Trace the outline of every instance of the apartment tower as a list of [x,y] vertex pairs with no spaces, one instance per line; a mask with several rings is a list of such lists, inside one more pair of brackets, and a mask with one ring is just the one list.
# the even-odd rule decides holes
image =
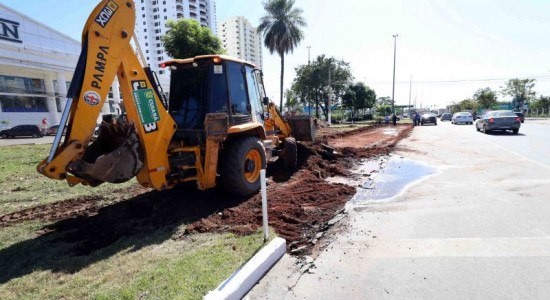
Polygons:
[[159,75],[159,79],[164,89],[167,90],[169,83],[169,75],[165,69],[160,69],[158,64],[171,59],[165,52],[163,43],[160,38],[165,35],[168,29],[166,26],[167,20],[175,20],[183,18],[197,20],[202,26],[209,27],[215,35],[217,30],[216,21],[216,11],[215,0],[135,0],[136,8],[136,35],[146,60],[151,69]]
[[258,34],[256,30],[247,19],[241,16],[237,16],[229,19],[218,25],[218,35],[220,38],[224,47],[229,55],[251,62],[261,69],[263,64],[261,34]]

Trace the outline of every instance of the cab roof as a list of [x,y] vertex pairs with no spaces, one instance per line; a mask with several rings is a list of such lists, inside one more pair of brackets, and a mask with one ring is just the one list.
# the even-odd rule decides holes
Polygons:
[[160,65],[169,66],[173,64],[188,64],[201,60],[210,59],[214,60],[216,58],[220,59],[222,61],[231,61],[250,66],[254,68],[258,68],[255,65],[247,61],[234,57],[226,55],[199,55],[201,56],[196,56],[192,58],[180,59],[175,59],[167,61]]

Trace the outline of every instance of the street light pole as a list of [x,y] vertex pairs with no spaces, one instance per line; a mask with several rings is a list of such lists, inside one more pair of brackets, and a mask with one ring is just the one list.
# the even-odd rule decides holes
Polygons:
[[411,100],[412,84],[412,75],[410,75],[410,85],[409,96],[409,100],[408,111],[410,117]]
[[395,100],[394,96],[395,88],[395,77],[396,59],[396,39],[398,36],[398,34],[394,34],[396,35],[393,35],[394,41],[394,60],[393,71],[393,75],[392,94],[392,113],[395,114]]
[[330,127],[331,123],[331,101],[332,93],[331,74],[331,69],[329,65],[328,80],[329,89],[328,92],[328,100],[327,111],[328,119],[327,117],[327,122]]
[[[308,112],[310,116],[311,114],[311,108],[310,104],[311,98],[311,92],[308,87],[308,89],[307,102],[309,107]],[[310,64],[310,50],[311,46],[307,46],[308,50],[308,67]]]

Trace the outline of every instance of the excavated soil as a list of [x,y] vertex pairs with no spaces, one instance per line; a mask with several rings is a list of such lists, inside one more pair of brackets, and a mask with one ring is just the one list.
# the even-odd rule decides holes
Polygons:
[[[38,231],[39,236],[55,232],[60,234],[62,241],[74,244],[72,250],[74,255],[85,255],[108,246],[125,237],[137,236],[161,230],[169,233],[171,238],[180,239],[196,233],[211,232],[232,232],[238,234],[249,234],[260,229],[262,224],[261,199],[259,194],[246,199],[226,195],[220,190],[198,191],[191,185],[182,185],[167,191],[157,191],[145,189],[137,185],[108,195],[100,195],[77,198],[40,206],[0,216],[0,228],[31,220],[39,220],[52,223]],[[298,169],[294,171],[286,170],[277,162],[268,165],[268,204],[269,225],[281,236],[287,239],[288,251],[293,254],[309,254],[322,234],[340,218],[345,204],[355,194],[355,187],[326,182],[325,178],[336,175],[349,176],[349,171],[357,160],[388,154],[399,140],[408,135],[413,127],[403,125],[395,127],[364,127],[344,132],[337,132],[330,128],[322,128],[315,143],[299,143]],[[179,225],[187,225],[184,232],[176,232]]]

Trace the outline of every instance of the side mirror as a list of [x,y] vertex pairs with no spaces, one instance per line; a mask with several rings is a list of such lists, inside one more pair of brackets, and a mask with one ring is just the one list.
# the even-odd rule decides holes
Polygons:
[[263,98],[263,105],[268,105],[270,101],[269,99],[270,98],[266,96],[266,97]]

